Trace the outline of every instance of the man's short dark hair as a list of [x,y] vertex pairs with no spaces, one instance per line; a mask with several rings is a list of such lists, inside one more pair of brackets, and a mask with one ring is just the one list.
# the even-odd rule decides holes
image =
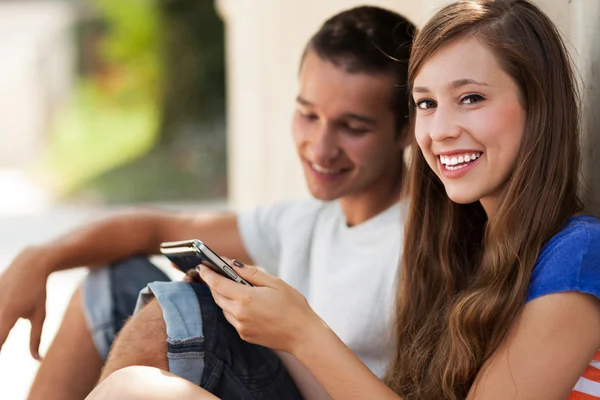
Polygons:
[[319,57],[351,73],[384,74],[390,74],[394,76],[396,86],[391,106],[396,116],[398,130],[402,129],[408,120],[409,102],[406,83],[411,46],[417,28],[404,17],[391,11],[372,6],[360,6],[340,13],[327,20],[310,40],[306,47],[305,54],[310,50],[314,51]]

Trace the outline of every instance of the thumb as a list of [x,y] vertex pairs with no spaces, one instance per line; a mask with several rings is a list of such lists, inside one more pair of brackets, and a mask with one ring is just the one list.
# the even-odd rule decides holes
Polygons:
[[35,314],[30,318],[31,325],[30,344],[30,352],[33,358],[41,362],[41,357],[39,354],[39,348],[40,344],[43,325],[45,318],[45,310],[43,307],[39,310],[36,310]]
[[233,260],[232,265],[234,266],[235,270],[242,278],[256,286],[263,286],[275,288],[279,279],[265,272],[254,266],[246,266],[241,262],[237,260]]

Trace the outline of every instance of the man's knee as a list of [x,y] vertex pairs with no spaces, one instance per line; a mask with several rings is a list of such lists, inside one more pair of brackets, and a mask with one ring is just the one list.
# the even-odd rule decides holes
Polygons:
[[133,365],[141,365],[155,367],[168,370],[167,351],[167,342],[166,325],[164,321],[162,311],[157,301],[153,300],[132,317],[127,322],[117,337],[111,350],[104,370],[102,374],[101,380],[116,370]]
[[158,268],[151,263],[147,258],[138,256],[122,260],[106,267],[93,269],[86,278],[81,287],[83,312],[85,316],[86,322],[95,345],[102,360],[106,361],[108,353],[114,342],[115,338],[134,311],[140,290],[146,287],[150,282],[159,281],[168,281],[168,277]]

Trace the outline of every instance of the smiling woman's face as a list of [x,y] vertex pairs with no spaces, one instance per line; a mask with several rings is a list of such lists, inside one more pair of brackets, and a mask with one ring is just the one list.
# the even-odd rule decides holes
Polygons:
[[471,37],[455,41],[436,52],[423,65],[414,80],[413,97],[416,104],[416,118],[415,133],[418,144],[427,162],[443,183],[450,199],[457,203],[465,204],[480,201],[489,216],[495,211],[498,196],[511,176],[523,134],[526,115],[522,105],[519,89],[514,81],[499,65],[490,49],[475,38]]

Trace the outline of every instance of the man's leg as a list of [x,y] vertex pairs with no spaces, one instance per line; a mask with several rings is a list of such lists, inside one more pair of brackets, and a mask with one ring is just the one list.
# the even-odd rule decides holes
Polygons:
[[115,336],[133,312],[139,291],[150,282],[158,280],[168,280],[167,276],[144,257],[135,257],[115,264],[110,267],[95,270],[91,272],[71,300],[60,328],[49,349],[47,354],[38,371],[29,395],[29,399],[82,399],[92,390],[100,375],[101,369]]
[[198,385],[204,370],[203,335],[202,319],[200,305],[191,284],[183,282],[153,282],[140,293],[136,313],[124,326],[111,350],[100,380],[121,368],[134,365],[142,365],[160,368],[169,371]]
[[99,385],[95,389],[85,400],[112,400],[116,399],[139,400],[179,400],[183,399],[206,400],[218,400],[218,398],[188,381],[163,370],[141,366],[134,366],[121,369],[110,375]]
[[72,298],[67,309],[65,316],[57,334],[44,360],[41,364],[29,395],[29,399],[83,399],[94,388],[103,364],[90,335],[83,312],[82,297],[79,288]]
[[169,371],[198,385],[220,398],[241,400],[252,399],[302,399],[301,395],[277,355],[270,349],[243,341],[233,327],[226,321],[220,308],[215,304],[209,289],[205,284],[177,282],[166,283],[156,282],[149,285],[148,297],[155,295],[157,299],[151,301],[128,321],[116,340],[103,373],[101,380],[118,370],[129,366],[144,365],[166,369],[165,362]]
[[166,326],[159,304],[154,300],[141,309],[124,327],[111,349],[105,366],[100,377],[100,382],[114,372],[125,367],[137,365],[153,367],[168,371],[169,367],[167,357],[167,341]]

